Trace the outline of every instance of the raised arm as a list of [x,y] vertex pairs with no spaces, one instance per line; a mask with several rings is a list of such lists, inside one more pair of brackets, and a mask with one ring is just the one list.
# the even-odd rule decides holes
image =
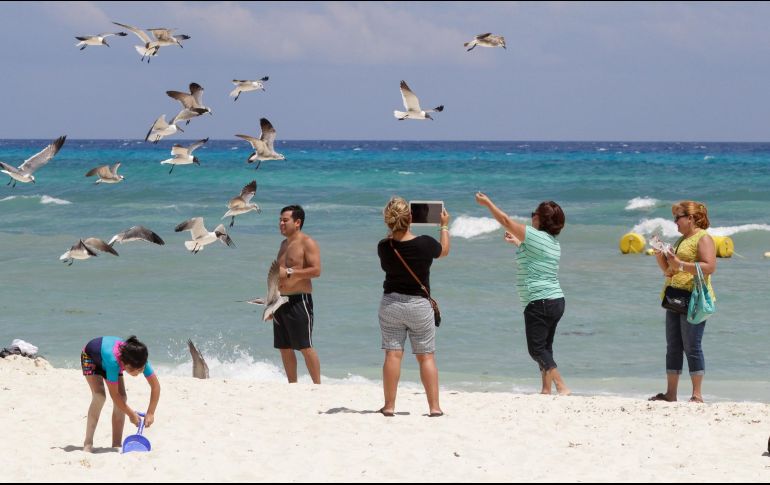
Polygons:
[[440,238],[440,242],[442,249],[441,253],[439,257],[440,258],[448,256],[450,251],[450,246],[449,227],[448,228],[450,216],[444,207],[441,215]]
[[509,232],[515,237],[521,241],[525,241],[526,235],[526,226],[513,220],[504,212],[495,205],[488,196],[478,191],[475,196],[477,204],[487,207],[493,217]]

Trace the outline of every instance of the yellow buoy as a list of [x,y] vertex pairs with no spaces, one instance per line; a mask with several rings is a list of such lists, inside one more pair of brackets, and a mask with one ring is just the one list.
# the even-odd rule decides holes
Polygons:
[[717,257],[724,258],[729,258],[733,255],[734,251],[734,244],[732,240],[729,236],[712,236],[716,247],[716,253]]
[[621,253],[626,254],[637,254],[642,252],[646,243],[645,239],[640,234],[634,233],[628,233],[621,237],[619,242],[619,246]]
[[766,252],[764,254],[765,259],[766,258],[770,258],[770,251]]

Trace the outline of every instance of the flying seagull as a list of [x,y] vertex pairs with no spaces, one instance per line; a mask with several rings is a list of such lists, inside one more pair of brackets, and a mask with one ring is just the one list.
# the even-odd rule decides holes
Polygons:
[[255,194],[257,189],[257,184],[255,179],[243,187],[243,188],[239,196],[233,197],[228,204],[228,210],[222,218],[231,217],[230,228],[234,225],[235,216],[243,214],[252,211],[256,211],[259,215],[261,212],[261,208],[255,203],[250,203],[250,201]]
[[80,51],[84,49],[88,46],[97,46],[104,45],[110,47],[106,40],[107,37],[112,36],[125,36],[128,34],[124,32],[117,32],[113,33],[101,33],[97,35],[79,36],[74,37],[81,42],[76,44],[76,47],[80,47]]
[[108,165],[103,165],[92,169],[85,174],[85,177],[90,177],[96,175],[99,176],[95,183],[96,184],[103,183],[112,184],[120,182],[125,179],[123,175],[118,175],[117,171],[122,162],[118,162],[112,166]]
[[178,29],[173,28],[152,28],[147,30],[153,34],[159,47],[177,45],[181,48],[183,48],[181,41],[191,39],[189,35],[182,34],[178,35],[172,35],[172,32]]
[[488,47],[499,47],[506,48],[505,41],[504,37],[499,35],[494,35],[490,33],[486,33],[484,34],[480,34],[475,36],[473,40],[463,44],[469,52],[477,46]]
[[186,120],[186,124],[190,124],[190,119],[201,115],[205,113],[213,114],[209,108],[203,105],[202,101],[203,87],[194,82],[189,85],[190,93],[175,91],[165,91],[168,96],[179,101],[183,107],[182,111],[175,118],[179,120]]
[[209,138],[198,140],[198,141],[186,147],[176,144],[172,147],[171,153],[173,157],[159,162],[162,164],[171,164],[172,166],[169,174],[171,173],[176,165],[182,165],[193,164],[200,165],[200,162],[198,158],[192,155],[193,151],[207,142]]
[[163,114],[155,121],[146,136],[145,141],[152,141],[152,143],[156,144],[163,138],[174,134],[178,131],[184,132],[184,130],[176,124],[178,121],[178,115],[171,120],[171,123],[166,122],[165,116],[167,115]]
[[143,45],[134,46],[137,52],[142,55],[140,61],[143,61],[146,57],[149,64],[151,57],[156,56],[160,48],[160,44],[156,41],[151,40],[147,33],[136,27],[116,22],[111,22],[114,24],[129,30],[138,36],[141,41],[142,41]]
[[235,84],[235,89],[228,96],[235,97],[234,101],[236,101],[240,95],[240,93],[245,92],[259,90],[265,91],[264,85],[263,83],[269,80],[269,76],[266,76],[258,80],[232,80],[233,84]]
[[175,228],[175,232],[190,231],[192,235],[192,241],[185,241],[185,247],[195,255],[206,246],[218,240],[230,247],[236,247],[227,233],[223,224],[218,225],[213,232],[209,232],[204,226],[204,221],[202,217],[194,217],[180,224]]
[[248,157],[248,163],[258,162],[255,170],[259,168],[261,161],[268,160],[285,160],[285,156],[274,151],[274,144],[276,132],[271,123],[265,118],[260,118],[261,135],[259,139],[248,135],[237,134],[234,136],[247,140],[255,151]]
[[118,252],[114,250],[112,246],[100,239],[96,238],[88,238],[86,240],[81,239],[67,251],[61,255],[59,259],[71,266],[75,259],[83,260],[98,256],[96,252],[97,251],[107,252],[118,257]]
[[112,247],[117,242],[121,244],[129,242],[142,240],[159,245],[163,245],[166,243],[156,233],[143,226],[134,226],[122,232],[117,234],[110,239],[108,245]]
[[394,110],[394,116],[399,120],[409,119],[422,120],[429,119],[433,120],[429,113],[434,112],[442,112],[444,108],[443,104],[433,109],[426,110],[422,110],[417,97],[408,86],[405,81],[401,80],[400,87],[404,106],[407,111],[405,112]]
[[279,272],[280,266],[277,260],[274,260],[269,270],[267,280],[267,294],[265,298],[255,298],[246,302],[265,306],[262,317],[264,321],[272,320],[275,313],[279,307],[288,301],[288,297],[280,295],[278,286],[279,282]]
[[188,339],[188,346],[193,362],[193,377],[201,379],[209,379],[209,369],[202,355],[198,350],[190,339]]
[[52,159],[56,155],[63,145],[66,139],[66,135],[58,138],[38,153],[26,160],[17,168],[0,161],[0,172],[7,174],[11,177],[7,185],[10,185],[12,181],[15,188],[17,182],[29,183],[30,182],[35,183],[35,177],[33,173]]

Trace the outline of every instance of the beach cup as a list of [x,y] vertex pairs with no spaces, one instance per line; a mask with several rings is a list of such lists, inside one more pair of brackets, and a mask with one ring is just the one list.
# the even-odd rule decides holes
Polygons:
[[[140,422],[137,434],[131,435],[125,438],[122,448],[122,453],[135,452],[147,452],[151,451],[151,442],[145,437],[142,434],[144,427],[144,419],[140,419]],[[138,412],[140,417],[144,418],[145,414],[140,412]]]

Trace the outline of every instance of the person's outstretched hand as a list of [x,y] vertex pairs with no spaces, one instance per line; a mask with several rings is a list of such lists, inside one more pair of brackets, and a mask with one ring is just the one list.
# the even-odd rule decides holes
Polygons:
[[491,202],[491,200],[486,195],[479,191],[475,195],[476,202],[480,205],[484,206],[488,206]]
[[511,233],[506,231],[504,235],[504,240],[509,243],[514,244],[518,247],[521,243],[522,242]]
[[440,218],[441,226],[448,226],[450,218],[450,216],[445,207],[444,207],[441,214]]

